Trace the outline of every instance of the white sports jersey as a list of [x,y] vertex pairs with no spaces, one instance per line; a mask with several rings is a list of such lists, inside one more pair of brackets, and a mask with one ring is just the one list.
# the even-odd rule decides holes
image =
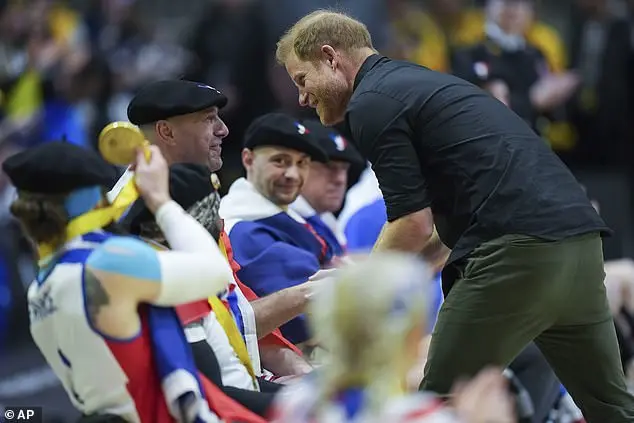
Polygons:
[[[38,281],[32,283],[28,291],[28,301],[32,335],[35,342],[49,364],[62,383],[75,407],[85,414],[96,412],[117,414],[123,416],[132,422],[140,422],[133,399],[126,389],[128,379],[117,359],[113,354],[106,340],[96,333],[86,317],[82,276],[83,262],[59,262],[41,285]],[[70,243],[73,248],[94,248],[95,244],[84,241],[80,238]]]

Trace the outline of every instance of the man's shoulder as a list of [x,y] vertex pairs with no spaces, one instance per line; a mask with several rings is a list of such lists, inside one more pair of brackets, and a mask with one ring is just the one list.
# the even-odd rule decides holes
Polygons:
[[451,75],[435,71],[414,63],[386,58],[370,69],[354,91],[349,104],[353,107],[364,99],[372,96],[389,97],[410,104],[415,98],[424,99],[445,86],[449,86],[461,80]]
[[270,230],[269,226],[264,223],[255,220],[241,219],[237,219],[230,221],[225,221],[225,229],[228,234],[232,239],[236,237],[240,238],[247,237],[247,239],[251,236],[256,233],[268,233]]
[[359,92],[370,91],[380,92],[384,90],[384,86],[398,83],[398,78],[404,75],[417,75],[426,72],[431,72],[429,69],[417,64],[411,62],[391,59],[386,57],[382,57],[375,66],[368,70],[355,91],[355,93]]

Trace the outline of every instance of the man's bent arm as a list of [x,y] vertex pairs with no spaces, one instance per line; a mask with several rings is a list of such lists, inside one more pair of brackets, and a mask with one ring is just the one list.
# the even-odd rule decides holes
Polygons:
[[433,217],[429,208],[424,209],[404,216],[391,222],[387,222],[384,226],[380,234],[374,247],[374,251],[395,250],[419,254],[432,265],[435,271],[440,271],[443,267],[450,253],[450,249],[445,246],[440,239],[433,224]]
[[432,238],[434,232],[433,227],[433,220],[429,207],[425,209],[412,213],[406,215],[385,224],[374,247],[374,251],[394,250],[408,252],[417,254],[421,252]]
[[310,293],[309,284],[303,284],[287,288],[267,296],[255,300],[250,303],[254,311],[256,323],[258,340],[264,337],[276,329],[304,312],[307,304]]
[[436,272],[440,272],[443,268],[451,252],[451,250],[441,240],[435,228],[434,229],[433,234],[428,242],[421,252],[422,256],[426,259]]

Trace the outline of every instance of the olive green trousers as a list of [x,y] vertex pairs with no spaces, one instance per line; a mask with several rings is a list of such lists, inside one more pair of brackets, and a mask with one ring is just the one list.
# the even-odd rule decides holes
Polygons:
[[593,233],[555,241],[547,241],[523,235],[508,235],[482,244],[469,255],[459,277],[442,305],[434,331],[421,389],[447,394],[457,379],[472,376],[487,365],[507,366],[533,339],[583,413],[588,423],[613,423],[634,422],[634,397],[627,392],[613,321],[608,306],[604,284],[604,266],[600,234]]

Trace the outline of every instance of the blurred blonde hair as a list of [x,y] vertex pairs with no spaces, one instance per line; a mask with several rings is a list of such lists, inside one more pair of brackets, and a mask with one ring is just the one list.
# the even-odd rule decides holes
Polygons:
[[301,19],[290,28],[286,32],[277,43],[276,60],[283,66],[292,52],[302,61],[314,60],[319,57],[321,45],[328,45],[346,51],[363,48],[373,48],[371,37],[365,25],[349,16],[342,13],[322,9],[312,12]]
[[408,365],[415,364],[404,362],[411,353],[407,348],[411,348],[410,335],[415,328],[425,329],[432,273],[429,267],[416,257],[398,253],[375,253],[363,261],[348,266],[341,270],[335,281],[324,285],[319,288],[309,309],[309,314],[314,333],[322,346],[329,352],[329,359],[320,370],[322,396],[321,403],[326,402],[337,392],[352,387],[361,388],[368,392],[370,401],[378,404],[402,388]]

